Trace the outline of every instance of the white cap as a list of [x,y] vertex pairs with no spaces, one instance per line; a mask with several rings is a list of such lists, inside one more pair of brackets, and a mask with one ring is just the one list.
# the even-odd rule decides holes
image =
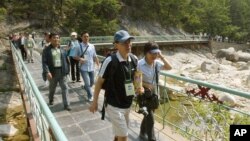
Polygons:
[[77,36],[77,33],[76,32],[72,32],[71,35],[72,36]]

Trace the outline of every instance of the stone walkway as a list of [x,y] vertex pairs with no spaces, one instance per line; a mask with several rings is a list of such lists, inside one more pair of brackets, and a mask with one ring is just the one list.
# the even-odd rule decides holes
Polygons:
[[[69,82],[69,94],[71,105],[72,110],[70,111],[63,110],[62,100],[60,87],[58,85],[55,95],[54,101],[54,105],[49,107],[51,110],[65,134],[69,141],[112,141],[113,139],[112,127],[109,119],[107,114],[105,120],[101,120],[101,114],[102,113],[98,112],[94,114],[89,112],[88,108],[90,104],[87,99],[87,95],[84,89],[82,89],[82,84],[78,82],[79,83],[73,83]],[[44,98],[47,103],[48,101],[48,88],[44,88],[44,81],[42,80],[41,73],[42,73],[41,56],[37,53],[35,53],[35,57],[34,63],[29,63],[25,62],[36,84]],[[185,139],[179,135],[172,132],[170,128],[166,127],[162,130],[162,125],[156,122],[155,128],[157,139],[157,141],[185,141]],[[130,119],[129,141],[141,141],[138,137],[142,115],[140,115],[134,112],[133,108],[130,115]],[[102,109],[103,94],[100,94],[99,103],[99,111]]]

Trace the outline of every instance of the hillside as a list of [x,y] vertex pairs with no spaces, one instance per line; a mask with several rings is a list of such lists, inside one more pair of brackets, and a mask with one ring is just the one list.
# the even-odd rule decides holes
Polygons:
[[73,0],[63,0],[59,1],[41,0],[32,1],[28,0],[17,1],[1,0],[0,3],[0,22],[5,21],[9,25],[15,26],[24,22],[29,24],[29,26],[22,29],[7,27],[10,32],[17,32],[25,30],[29,32],[36,31],[40,32],[46,30],[59,32],[64,35],[69,35],[70,32],[74,31],[81,32],[85,30],[89,31],[94,36],[99,36],[112,35],[117,30],[123,28],[127,30],[134,35],[149,35],[182,34],[186,32],[192,34],[206,33],[211,36],[221,35],[222,39],[228,37],[230,41],[245,42],[250,38],[250,16],[248,11],[250,11],[250,5],[249,0],[225,0],[221,1],[193,0],[173,0],[169,1],[163,0],[149,0],[151,1],[139,0],[134,1],[128,0]]

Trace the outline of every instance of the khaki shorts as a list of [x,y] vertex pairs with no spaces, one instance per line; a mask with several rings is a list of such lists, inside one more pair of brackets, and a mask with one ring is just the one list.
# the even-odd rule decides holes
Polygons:
[[122,136],[120,137],[128,136],[129,120],[129,118],[130,108],[124,109],[119,108],[109,105],[108,105],[106,109],[107,112],[112,124],[114,134],[116,135],[114,136]]

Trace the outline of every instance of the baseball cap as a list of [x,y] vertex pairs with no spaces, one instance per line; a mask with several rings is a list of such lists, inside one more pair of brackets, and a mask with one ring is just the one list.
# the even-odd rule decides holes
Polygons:
[[71,35],[72,36],[77,36],[77,33],[76,32],[72,32]]
[[130,36],[128,32],[124,30],[120,30],[116,32],[114,36],[114,42],[122,42],[122,43],[128,40],[129,39],[134,39],[134,37]]

